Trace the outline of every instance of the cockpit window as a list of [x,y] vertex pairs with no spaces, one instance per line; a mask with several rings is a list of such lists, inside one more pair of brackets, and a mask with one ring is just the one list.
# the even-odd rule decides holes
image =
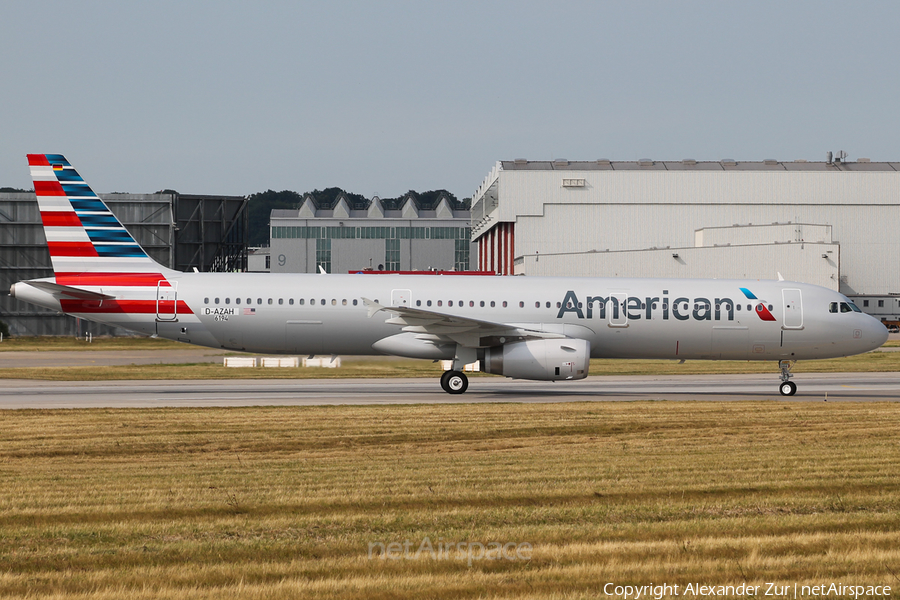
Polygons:
[[852,310],[849,304],[845,302],[841,302],[840,305],[840,311],[843,313],[852,312]]
[[855,312],[859,313],[862,312],[853,302],[849,302],[849,305],[851,309]]
[[836,302],[831,302],[829,306],[829,312],[832,313],[837,313],[838,311],[838,303]]

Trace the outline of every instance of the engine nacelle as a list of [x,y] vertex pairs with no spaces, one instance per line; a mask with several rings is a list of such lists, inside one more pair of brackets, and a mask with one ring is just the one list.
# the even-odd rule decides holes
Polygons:
[[514,378],[536,380],[572,380],[585,378],[588,374],[590,357],[590,344],[587,340],[566,338],[522,341],[485,349],[482,370],[488,372]]

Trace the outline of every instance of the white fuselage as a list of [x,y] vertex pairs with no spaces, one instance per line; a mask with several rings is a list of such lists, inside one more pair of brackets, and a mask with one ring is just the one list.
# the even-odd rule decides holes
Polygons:
[[[188,343],[253,352],[301,354],[383,354],[385,348],[372,348],[379,341],[404,332],[403,326],[386,322],[391,316],[380,312],[370,318],[363,297],[385,306],[398,306],[588,340],[592,358],[640,358],[778,360],[818,359],[856,354],[881,346],[888,334],[876,319],[846,307],[852,306],[846,296],[819,286],[782,281],[598,278],[495,277],[478,276],[168,273],[171,289],[94,288],[104,294],[134,301],[137,292],[145,303],[155,304],[156,312],[132,313],[110,312],[110,302],[85,301],[85,311],[71,301],[64,307],[46,293],[43,304],[85,318]],[[453,346],[430,354],[389,345],[392,354],[420,357],[453,357]],[[40,290],[28,297],[22,287],[13,293],[41,305]],[[498,340],[486,339],[475,347],[495,346]]]

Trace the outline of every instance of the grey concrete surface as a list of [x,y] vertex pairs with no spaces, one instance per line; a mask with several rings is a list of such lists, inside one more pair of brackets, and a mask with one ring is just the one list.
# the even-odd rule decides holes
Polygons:
[[797,395],[787,398],[778,395],[778,377],[774,375],[695,375],[658,377],[646,376],[598,376],[575,382],[534,382],[502,379],[497,377],[471,378],[468,392],[459,396],[445,394],[436,380],[424,379],[264,380],[60,382],[5,380],[0,391],[0,409],[41,408],[264,406],[417,404],[508,402],[625,401],[761,401],[798,402],[897,401],[900,397],[900,373],[864,373],[860,374],[803,374],[794,379],[798,386]]

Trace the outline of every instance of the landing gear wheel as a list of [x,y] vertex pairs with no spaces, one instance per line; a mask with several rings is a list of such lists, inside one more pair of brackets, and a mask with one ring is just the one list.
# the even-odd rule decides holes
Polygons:
[[779,362],[779,366],[781,370],[781,378],[782,382],[780,385],[779,390],[782,396],[793,396],[796,392],[798,386],[789,380],[792,376],[791,369],[796,361],[780,360]]
[[454,371],[448,371],[442,376],[441,381],[443,389],[451,394],[462,394],[467,390],[468,384],[467,377],[462,372]]
[[453,372],[451,371],[444,371],[441,376],[440,380],[440,384],[443,390],[448,393],[451,393],[449,388],[447,384],[447,381]]

